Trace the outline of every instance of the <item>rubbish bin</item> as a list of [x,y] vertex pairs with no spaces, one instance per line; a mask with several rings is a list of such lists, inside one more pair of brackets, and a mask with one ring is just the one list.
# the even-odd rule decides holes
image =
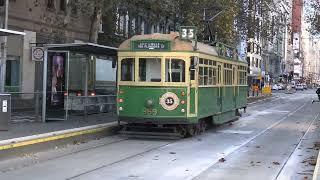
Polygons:
[[8,129],[8,123],[11,119],[11,95],[9,94],[0,94],[0,131],[7,131]]

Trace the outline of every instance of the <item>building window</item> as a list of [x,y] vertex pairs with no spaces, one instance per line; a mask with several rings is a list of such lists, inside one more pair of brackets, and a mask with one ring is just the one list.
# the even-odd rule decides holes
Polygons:
[[47,3],[47,8],[50,9],[55,9],[55,4],[54,0],[48,0]]
[[6,66],[6,73],[5,86],[5,90],[8,92],[18,92],[20,88],[20,57],[18,56],[9,56],[7,57]]

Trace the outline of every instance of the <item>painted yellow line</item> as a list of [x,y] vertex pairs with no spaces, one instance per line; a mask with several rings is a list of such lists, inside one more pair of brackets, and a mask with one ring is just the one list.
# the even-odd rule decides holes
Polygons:
[[93,129],[85,130],[69,133],[67,133],[59,135],[55,135],[47,137],[34,139],[32,140],[28,140],[20,142],[3,145],[0,146],[0,151],[2,150],[6,150],[14,148],[26,146],[35,144],[47,142],[56,140],[63,139],[76,136],[88,134],[100,132],[109,128],[110,128],[110,126],[108,127],[102,127]]

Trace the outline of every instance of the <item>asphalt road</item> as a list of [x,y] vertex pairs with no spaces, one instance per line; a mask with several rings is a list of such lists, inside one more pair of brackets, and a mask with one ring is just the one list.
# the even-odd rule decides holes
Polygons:
[[88,142],[81,142],[43,152],[31,154],[25,154],[20,157],[0,161],[0,179],[7,180],[21,179],[46,180],[73,179],[77,180],[100,179],[121,180],[132,179],[136,180],[145,179],[157,180],[214,179],[220,180],[225,179],[241,179],[245,180],[254,179],[311,179],[316,157],[320,146],[320,107],[320,103],[311,104],[312,98],[317,98],[313,90],[291,94],[277,93],[269,100],[249,105],[247,112],[238,121],[213,128],[199,136],[175,141],[163,140],[140,140],[128,139],[118,136],[114,136]]

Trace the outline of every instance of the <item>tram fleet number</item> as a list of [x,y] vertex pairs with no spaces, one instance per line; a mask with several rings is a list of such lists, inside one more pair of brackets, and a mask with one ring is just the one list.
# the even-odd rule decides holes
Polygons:
[[157,109],[153,109],[145,108],[144,111],[144,115],[157,115]]

